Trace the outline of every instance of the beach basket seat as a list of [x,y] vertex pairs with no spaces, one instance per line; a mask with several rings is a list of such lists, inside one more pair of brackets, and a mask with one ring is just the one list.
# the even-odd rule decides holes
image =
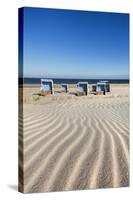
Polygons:
[[79,86],[77,89],[77,91],[76,95],[79,96],[85,96],[86,94],[83,89],[84,88]]
[[96,91],[96,95],[105,95],[105,91]]
[[66,91],[65,87],[61,87],[61,93],[66,93]]
[[79,96],[86,96],[86,93],[84,92],[77,92],[76,95]]
[[41,95],[43,95],[43,96],[51,94],[51,91],[47,91],[41,90]]

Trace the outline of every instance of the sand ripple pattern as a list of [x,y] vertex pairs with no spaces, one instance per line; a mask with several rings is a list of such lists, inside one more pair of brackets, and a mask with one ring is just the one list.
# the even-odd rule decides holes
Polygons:
[[39,105],[34,106],[32,104],[24,106],[24,136],[20,135],[19,140],[24,140],[24,150],[20,148],[20,150],[24,155],[24,192],[40,192],[76,190],[96,188],[119,187],[129,186],[129,132],[128,99],[125,98],[123,101],[113,101],[113,99],[106,99],[103,101],[98,100],[90,101],[82,97],[76,100],[71,98],[64,101],[61,99],[57,99],[49,104]]

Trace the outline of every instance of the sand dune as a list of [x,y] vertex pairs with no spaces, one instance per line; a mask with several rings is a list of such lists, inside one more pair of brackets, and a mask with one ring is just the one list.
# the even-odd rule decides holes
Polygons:
[[[114,91],[113,96],[99,97],[78,97],[61,94],[41,98],[39,102],[24,103],[24,136],[20,131],[20,141],[24,140],[24,150],[20,147],[20,151],[24,156],[24,167],[22,162],[20,165],[24,170],[24,192],[40,192],[88,189],[92,188],[123,187],[129,185],[129,110],[128,93],[124,94],[123,96],[119,94],[116,96]],[[20,116],[20,125],[22,120]]]

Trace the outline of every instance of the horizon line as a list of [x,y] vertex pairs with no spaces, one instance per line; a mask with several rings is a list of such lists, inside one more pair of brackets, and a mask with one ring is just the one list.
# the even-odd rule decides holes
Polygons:
[[21,78],[41,78],[39,79],[43,78],[48,79],[54,78],[52,79],[93,79],[91,80],[96,79],[118,79],[116,80],[120,79],[118,80],[126,79],[124,80],[129,80],[130,79],[129,75],[128,77],[95,77],[97,78],[91,77],[61,77],[47,76],[24,76],[26,77],[22,76],[24,77],[18,77]]

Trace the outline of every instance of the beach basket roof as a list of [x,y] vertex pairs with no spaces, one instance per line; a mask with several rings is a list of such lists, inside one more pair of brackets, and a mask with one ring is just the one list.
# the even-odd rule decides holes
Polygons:
[[61,85],[65,85],[68,86],[68,84],[66,83],[61,83]]
[[108,83],[110,81],[106,80],[102,80],[98,82],[103,82]]
[[88,84],[88,82],[78,82],[77,85],[82,84]]
[[51,79],[41,79],[41,82],[53,82],[53,80]]
[[97,85],[106,85],[108,83],[104,82],[97,82]]

